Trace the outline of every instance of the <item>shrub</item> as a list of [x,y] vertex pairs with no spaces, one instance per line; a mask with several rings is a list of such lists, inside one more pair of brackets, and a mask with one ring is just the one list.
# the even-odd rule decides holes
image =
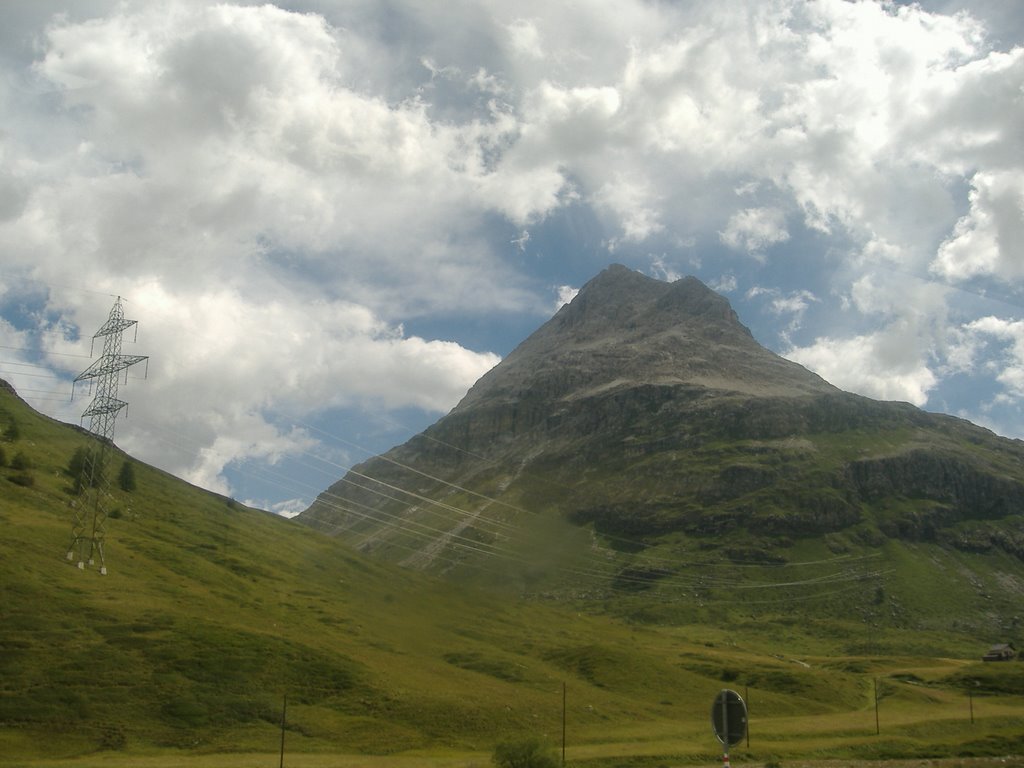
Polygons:
[[0,467],[7,466],[7,461],[6,454],[0,445]]
[[109,750],[123,750],[127,744],[127,737],[122,727],[118,725],[105,725],[100,727],[100,744],[101,748]]
[[535,738],[529,738],[520,740],[500,743],[495,748],[491,761],[499,768],[558,768],[560,763],[554,752]]
[[24,453],[19,451],[11,461],[10,466],[12,469],[19,470],[25,470],[30,469],[32,465],[31,462]]
[[136,490],[136,482],[134,470],[134,464],[130,461],[126,459],[122,465],[118,479],[119,486],[123,491],[130,492]]
[[22,472],[18,474],[13,475],[9,478],[11,482],[23,487],[33,487],[35,483],[34,476],[27,472]]
[[[102,481],[103,469],[102,463],[94,468],[90,466],[93,461],[99,461],[98,449],[90,449],[83,447],[78,447],[70,459],[66,471],[73,481],[73,494],[80,494],[88,486],[99,487]],[[88,474],[92,471],[91,483],[90,484]]]

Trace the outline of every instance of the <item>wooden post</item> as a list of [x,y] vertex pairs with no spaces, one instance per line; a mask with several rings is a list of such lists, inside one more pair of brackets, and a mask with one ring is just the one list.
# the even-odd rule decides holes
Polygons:
[[285,736],[286,719],[287,699],[286,693],[283,700],[282,712],[281,727],[280,756],[280,768],[284,768]]
[[723,690],[722,699],[722,706],[721,706],[723,725],[723,768],[731,768],[729,754],[730,740],[730,736],[728,712],[728,697]]
[[876,731],[876,735],[880,735],[879,713],[878,700],[879,702],[878,691],[878,682],[876,677],[873,681],[874,683],[874,699],[875,711]]
[[746,746],[749,751],[750,744],[750,709],[749,686],[745,684],[744,699],[747,711],[746,734]]
[[566,761],[566,684],[563,680],[562,691],[562,758],[561,762],[563,767],[564,768]]

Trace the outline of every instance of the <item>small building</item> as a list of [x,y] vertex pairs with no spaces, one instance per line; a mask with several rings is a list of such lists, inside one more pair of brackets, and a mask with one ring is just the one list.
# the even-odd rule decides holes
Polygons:
[[983,657],[982,660],[987,662],[992,661],[1009,661],[1016,657],[1016,649],[1012,644],[1007,643],[993,645]]

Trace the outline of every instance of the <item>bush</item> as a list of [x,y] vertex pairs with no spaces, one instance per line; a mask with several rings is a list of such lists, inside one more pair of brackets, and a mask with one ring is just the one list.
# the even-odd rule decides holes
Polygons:
[[123,750],[127,744],[127,737],[122,727],[118,725],[105,725],[100,727],[100,744],[101,748],[109,750]]
[[25,470],[30,469],[32,465],[31,462],[23,452],[18,452],[11,461],[10,466],[12,469],[19,470]]
[[[73,491],[75,495],[80,494],[88,487],[100,487],[102,480],[104,467],[99,463],[100,457],[99,450],[95,448],[90,449],[83,447],[78,447],[70,459],[66,471],[73,481]],[[92,466],[93,461],[97,462],[97,466]],[[91,482],[88,474],[92,473]]]
[[7,461],[6,454],[0,445],[0,467],[7,466]]
[[136,482],[134,468],[134,464],[130,461],[126,459],[123,463],[118,478],[119,487],[126,492],[133,492],[136,488]]
[[560,762],[553,751],[541,743],[539,739],[532,738],[501,743],[496,746],[491,761],[499,768],[556,768],[560,767]]
[[23,487],[33,487],[35,483],[34,476],[27,472],[23,472],[18,474],[14,475],[9,478],[11,482]]

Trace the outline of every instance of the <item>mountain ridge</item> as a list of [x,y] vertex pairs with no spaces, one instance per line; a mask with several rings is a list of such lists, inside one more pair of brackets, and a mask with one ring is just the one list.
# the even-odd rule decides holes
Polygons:
[[[651,573],[639,591],[667,599],[666,590],[679,588],[685,566],[656,566],[657,559],[678,565],[700,552],[763,562],[796,562],[803,552],[872,554],[896,544],[926,544],[951,552],[979,552],[1005,558],[1011,599],[1024,598],[1024,517],[1024,445],[952,416],[928,413],[906,403],[876,401],[846,392],[758,345],[726,300],[692,277],[666,284],[615,265],[602,272],[474,386],[453,410],[411,440],[359,465],[331,487],[297,520],[337,535],[359,549],[408,565],[472,580],[473,564],[486,557],[507,556],[506,586],[550,595],[599,594],[614,601],[624,573]],[[574,552],[593,578],[539,564],[555,556],[558,542]],[[907,622],[943,620],[917,597],[901,609]],[[909,570],[900,591],[918,593]],[[682,600],[672,610],[686,611]]]

